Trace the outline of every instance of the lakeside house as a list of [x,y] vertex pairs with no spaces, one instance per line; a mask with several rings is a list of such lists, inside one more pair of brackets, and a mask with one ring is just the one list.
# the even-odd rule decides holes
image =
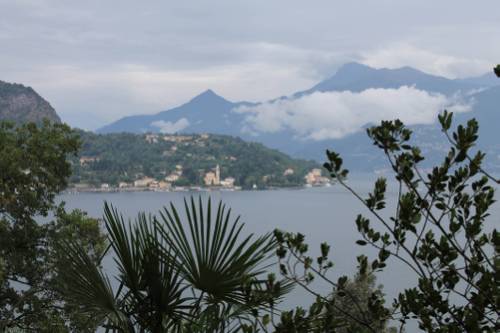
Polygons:
[[205,173],[204,180],[203,178],[205,186],[220,186],[225,188],[232,189],[236,188],[235,183],[236,179],[233,177],[227,177],[223,179],[221,179],[220,168],[218,164],[217,164],[214,170],[208,171],[210,172]]
[[217,165],[214,171],[210,171],[205,174],[204,180],[204,184],[207,186],[215,186],[220,185],[220,168],[218,164]]
[[307,185],[318,186],[320,186],[325,185],[330,183],[330,179],[327,177],[322,176],[322,170],[318,168],[314,168],[304,177]]
[[139,179],[134,181],[134,187],[148,187],[152,182],[157,181],[153,178],[149,177],[145,177],[141,179]]
[[221,181],[220,180],[220,185],[227,188],[233,188],[234,186],[235,180],[236,179],[232,177],[228,177]]
[[172,188],[171,183],[167,182],[162,180],[158,182],[158,189],[163,190],[168,190]]

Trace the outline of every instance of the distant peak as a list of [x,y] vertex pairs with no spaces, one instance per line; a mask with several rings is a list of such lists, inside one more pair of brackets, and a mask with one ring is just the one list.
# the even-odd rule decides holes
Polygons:
[[190,101],[193,102],[197,102],[214,101],[218,101],[216,100],[222,101],[226,101],[224,98],[217,94],[212,90],[210,89],[208,89],[196,96]]
[[197,97],[216,98],[223,98],[217,94],[211,89],[208,89],[206,90],[197,96]]
[[334,75],[330,77],[319,83],[311,89],[318,89],[323,90],[322,86],[331,84],[329,83],[331,82],[339,81],[344,82],[350,82],[361,78],[366,76],[373,72],[377,71],[377,70],[366,65],[360,63],[354,62],[350,62],[341,66]]
[[206,90],[202,93],[199,95],[212,96],[218,96],[212,89],[208,89]]
[[409,66],[406,66],[394,68],[385,68],[387,67],[380,68],[370,67],[370,66],[355,62],[347,63],[340,67],[337,73],[341,75],[346,74],[350,75],[354,74],[367,73],[377,71],[401,72],[402,73],[419,73],[426,74],[419,70]]
[[346,72],[358,72],[362,71],[364,72],[374,70],[374,68],[368,66],[357,62],[350,62],[341,66],[337,72],[337,73]]
[[404,67],[394,68],[384,68],[385,70],[402,73],[411,74],[416,74],[429,75],[433,75],[422,71],[412,67],[408,66],[402,66]]

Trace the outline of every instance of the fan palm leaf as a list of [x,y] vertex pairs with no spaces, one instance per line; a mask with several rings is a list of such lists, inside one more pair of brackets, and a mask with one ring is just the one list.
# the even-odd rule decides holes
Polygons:
[[[59,273],[66,282],[61,290],[65,299],[78,306],[94,320],[99,320],[109,330],[127,332],[133,332],[137,329],[142,332],[226,332],[238,329],[239,323],[251,320],[255,310],[264,309],[289,291],[290,286],[272,284],[273,288],[269,289],[264,275],[267,261],[276,248],[276,242],[270,233],[260,237],[242,236],[244,224],[239,222],[239,217],[233,218],[230,210],[220,201],[214,211],[209,198],[205,206],[200,197],[197,201],[192,197],[184,202],[184,215],[182,219],[172,202],[160,212],[159,218],[141,213],[134,222],[126,220],[115,208],[105,203],[104,212],[104,221],[118,273],[116,279],[120,282],[117,290],[113,291],[108,277],[77,242],[68,242],[61,244],[68,263]],[[187,298],[188,289],[194,293]]]
[[134,223],[127,223],[114,207],[110,207],[106,202],[105,207],[105,221],[112,247],[116,255],[115,260],[120,272],[119,280],[124,284],[123,300],[128,312],[133,313],[137,323],[142,327],[149,327],[154,332],[160,331],[164,328],[180,322],[187,317],[189,306],[186,302],[187,298],[182,295],[187,287],[179,275],[178,271],[172,263],[170,255],[164,256],[165,249],[170,252],[167,245],[160,236],[153,217],[140,213]]
[[117,280],[121,282],[118,290],[114,294],[108,277],[77,242],[68,242],[61,244],[67,264],[58,272],[65,282],[60,291],[66,300],[78,306],[93,319],[99,318],[99,322],[106,322],[105,328],[133,333],[137,327],[150,332],[167,332],[176,331],[189,316],[190,307],[187,303],[187,298],[183,296],[186,286],[174,265],[170,261],[171,256],[164,255],[168,245],[159,236],[156,223],[142,213],[133,223],[124,219],[115,208],[105,203],[104,219],[110,245],[113,250],[115,262],[118,268]]
[[127,317],[121,310],[113,293],[109,279],[99,268],[84,249],[75,241],[66,241],[58,245],[64,250],[64,259],[68,264],[62,269],[58,271],[61,283],[58,290],[65,298],[70,303],[78,307],[80,312],[87,315],[98,323],[103,323],[107,321],[110,327],[118,328],[126,332],[134,332],[130,330],[131,324]]
[[192,196],[189,201],[184,199],[185,214],[188,225],[182,223],[179,213],[172,203],[169,208],[165,207],[160,213],[162,223],[158,228],[170,247],[175,250],[174,260],[182,276],[195,288],[208,297],[213,302],[245,303],[244,284],[256,277],[264,272],[262,266],[272,253],[276,246],[270,233],[254,239],[253,233],[246,237],[240,237],[244,224],[239,223],[239,217],[231,221],[231,209],[226,210],[226,206],[220,202],[214,215],[210,198],[205,208],[200,196],[197,204]]

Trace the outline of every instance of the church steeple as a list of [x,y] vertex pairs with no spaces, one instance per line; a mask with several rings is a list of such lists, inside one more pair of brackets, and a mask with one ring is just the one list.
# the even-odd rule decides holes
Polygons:
[[218,164],[216,165],[215,174],[215,185],[219,185],[220,183],[220,168]]

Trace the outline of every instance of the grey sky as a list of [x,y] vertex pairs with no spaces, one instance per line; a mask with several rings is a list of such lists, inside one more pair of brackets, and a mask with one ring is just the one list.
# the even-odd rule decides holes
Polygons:
[[333,73],[342,63],[355,60],[377,67],[394,67],[409,65],[425,71],[450,77],[459,77],[482,74],[500,60],[500,0],[470,1],[455,0],[303,1],[282,0],[224,1],[94,1],[0,0],[0,80],[31,85],[54,106],[63,119],[73,126],[92,129],[126,115],[157,112],[184,102],[209,87],[230,100],[263,100],[307,88]]

